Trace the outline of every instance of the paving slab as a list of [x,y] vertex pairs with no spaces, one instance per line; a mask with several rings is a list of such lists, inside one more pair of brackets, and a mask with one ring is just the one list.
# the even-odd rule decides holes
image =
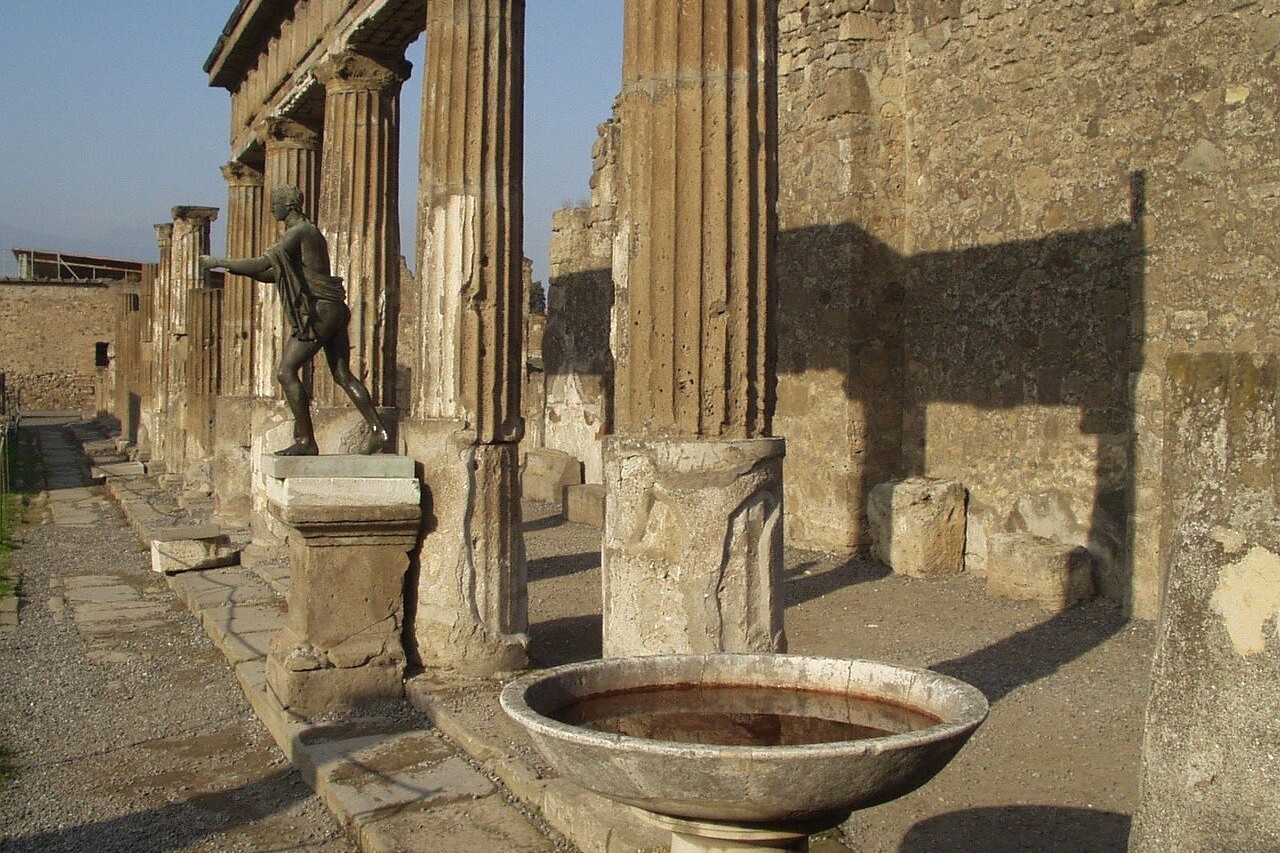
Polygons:
[[190,610],[198,614],[204,610],[234,605],[269,604],[278,600],[276,593],[254,575],[238,567],[227,567],[167,576],[168,583]]

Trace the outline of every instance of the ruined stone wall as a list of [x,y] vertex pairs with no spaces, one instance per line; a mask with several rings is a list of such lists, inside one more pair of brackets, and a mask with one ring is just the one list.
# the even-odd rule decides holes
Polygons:
[[20,394],[23,411],[95,409],[100,368],[95,367],[95,343],[114,341],[116,308],[114,292],[105,285],[20,284],[7,282],[0,285],[0,372],[5,373],[8,388]]
[[1161,390],[1166,356],[1177,349],[1276,350],[1277,313],[1271,293],[1276,277],[1273,218],[1280,174],[1274,130],[1278,74],[1274,61],[1280,26],[1273,3],[1127,0],[1109,3],[912,0],[904,5],[907,150],[907,248],[910,270],[905,329],[907,394],[902,455],[910,472],[958,479],[971,489],[971,541],[998,527],[1042,528],[1089,545],[1100,561],[1100,589],[1144,616],[1154,615],[1158,598]]
[[[786,517],[790,544],[837,551],[864,545],[866,493],[878,482],[914,474],[956,479],[970,491],[966,568],[983,573],[988,535],[1018,529],[1089,547],[1096,556],[1099,590],[1141,617],[1155,616],[1160,590],[1162,512],[1161,444],[1165,361],[1184,351],[1273,352],[1280,348],[1280,314],[1274,304],[1277,259],[1273,226],[1280,176],[1274,121],[1279,99],[1280,10],[1268,2],[1155,0],[830,0],[779,0],[778,384],[773,433],[787,438]],[[598,235],[612,232],[612,209],[594,197],[590,211],[563,211],[558,219],[552,273],[592,268],[604,254]],[[568,299],[551,303],[548,334],[582,308]],[[595,183],[626,179],[597,161]]]
[[611,417],[612,359],[610,347],[610,315],[613,299],[612,247],[616,228],[617,120],[602,123],[593,152],[592,200],[589,206],[562,209],[554,214],[550,253],[547,321],[542,340],[545,418],[542,446],[571,454],[583,463],[584,482],[603,483],[601,440],[610,431]]
[[785,494],[788,543],[826,550],[852,550],[866,541],[863,517],[868,490],[896,473],[900,440],[901,276],[898,250],[902,228],[902,79],[892,2],[812,2],[808,0],[782,0],[779,6],[779,172],[777,270],[779,292],[777,405],[772,432],[787,439]]

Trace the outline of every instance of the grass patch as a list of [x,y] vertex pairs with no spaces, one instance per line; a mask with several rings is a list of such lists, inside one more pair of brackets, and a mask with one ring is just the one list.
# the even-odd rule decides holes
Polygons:
[[33,498],[43,487],[43,472],[34,435],[27,431],[9,431],[3,445],[3,453],[0,457],[0,539],[0,599],[14,592],[14,582],[8,567],[10,556],[15,547],[13,537],[15,529],[27,522],[32,512]]

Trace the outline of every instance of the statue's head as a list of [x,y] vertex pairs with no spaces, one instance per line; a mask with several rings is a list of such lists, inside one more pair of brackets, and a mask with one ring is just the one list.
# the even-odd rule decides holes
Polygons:
[[273,215],[277,220],[283,221],[292,210],[303,214],[303,194],[298,187],[291,185],[282,185],[271,189],[271,207]]

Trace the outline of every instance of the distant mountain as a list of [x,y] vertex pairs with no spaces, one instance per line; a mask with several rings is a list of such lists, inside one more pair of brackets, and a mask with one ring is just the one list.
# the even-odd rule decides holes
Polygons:
[[153,232],[147,227],[120,226],[102,235],[90,238],[37,231],[0,222],[0,276],[11,276],[17,273],[17,265],[11,249],[18,248],[46,250],[130,260],[151,261],[156,259],[157,253]]

